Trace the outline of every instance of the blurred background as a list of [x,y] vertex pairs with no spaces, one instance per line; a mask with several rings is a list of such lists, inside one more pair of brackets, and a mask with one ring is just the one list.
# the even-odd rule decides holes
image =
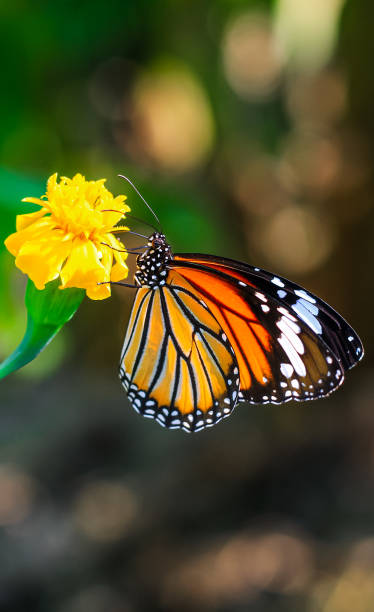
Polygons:
[[[352,323],[367,348],[365,362],[349,374],[344,387],[326,401],[280,406],[238,406],[232,418],[207,431],[194,435],[165,430],[131,410],[117,377],[117,364],[134,293],[117,287],[111,300],[84,303],[73,320],[34,363],[0,384],[0,612],[128,612],[208,610],[214,612],[368,612],[374,609],[374,408],[373,368],[374,144],[374,4],[369,0],[163,0],[53,1],[6,0],[0,4],[1,93],[0,100],[0,243],[15,227],[15,214],[30,210],[20,198],[44,194],[46,178],[55,171],[68,177],[79,171],[89,179],[108,178],[107,187],[115,194],[126,193],[134,215],[151,220],[144,206],[117,173],[131,177],[159,215],[174,251],[208,252],[241,259],[290,278],[326,299]],[[0,357],[6,357],[20,341],[25,327],[24,278],[14,266],[13,259],[0,245]],[[126,246],[139,244],[132,236]]]

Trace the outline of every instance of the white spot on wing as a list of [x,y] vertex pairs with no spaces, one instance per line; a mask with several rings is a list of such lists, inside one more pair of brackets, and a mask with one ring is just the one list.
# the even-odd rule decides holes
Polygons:
[[300,303],[309,311],[313,314],[316,315],[318,315],[319,311],[318,307],[306,300],[302,298],[301,298],[297,301]]
[[306,370],[304,364],[301,359],[298,353],[293,346],[286,336],[282,333],[281,337],[278,340],[279,344],[281,345],[290,361],[296,373],[300,376],[306,376]]
[[279,278],[274,276],[271,280],[272,283],[278,285],[278,286],[283,288],[285,285]]
[[310,311],[310,310],[305,307],[300,298],[294,306],[293,304],[292,308],[305,323],[317,334],[322,334],[322,327],[320,323],[316,317]]
[[287,292],[281,289],[277,291],[277,293],[278,297],[282,299],[286,297],[287,293]]
[[295,322],[291,320],[287,317],[283,316],[281,320],[287,328],[291,329],[294,333],[299,334],[301,333],[301,329],[299,325]]
[[267,298],[261,293],[260,292],[256,292],[255,295],[257,297],[264,302],[267,302]]
[[[282,334],[280,337],[285,336],[299,354],[304,354],[304,346],[302,342],[295,331],[291,326],[299,327],[291,322],[288,323],[292,324],[289,326],[285,317],[282,317],[282,319],[276,323],[277,327],[281,330]],[[299,330],[300,332],[300,327]]]
[[304,290],[302,289],[296,289],[294,293],[298,296],[312,303],[316,303],[316,300]]
[[277,307],[278,312],[284,315],[290,319],[296,322],[297,320],[290,312],[283,307],[279,307],[278,309]]
[[290,378],[292,375],[294,370],[291,364],[285,363],[281,363],[281,367],[280,368],[281,372],[286,378]]

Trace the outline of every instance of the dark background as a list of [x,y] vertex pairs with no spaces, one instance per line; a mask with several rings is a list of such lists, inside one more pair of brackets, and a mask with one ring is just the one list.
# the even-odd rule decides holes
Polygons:
[[[174,250],[215,253],[244,260],[290,278],[327,300],[350,321],[363,339],[367,355],[338,392],[326,401],[278,406],[239,406],[232,417],[211,430],[194,435],[166,430],[132,412],[117,378],[117,364],[132,299],[131,290],[116,288],[113,299],[100,302],[85,301],[69,325],[34,363],[0,384],[0,612],[124,612],[208,610],[214,612],[369,612],[374,609],[374,461],[373,318],[374,72],[374,5],[371,0],[188,1],[184,0],[82,2],[13,0],[0,5],[1,92],[0,105],[0,188],[1,240],[14,230],[16,213],[28,210],[20,198],[44,194],[46,178],[55,171],[70,176],[81,171],[89,180],[105,177],[113,194],[126,193],[134,214],[149,220],[145,206],[116,174],[124,173],[133,179],[159,215]],[[23,300],[25,281],[3,246],[0,256],[0,354],[6,357],[21,339],[25,323]],[[126,246],[139,244],[132,236]]]

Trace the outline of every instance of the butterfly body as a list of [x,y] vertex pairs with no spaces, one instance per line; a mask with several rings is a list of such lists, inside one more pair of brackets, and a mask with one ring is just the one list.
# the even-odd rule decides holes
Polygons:
[[135,281],[140,286],[147,286],[151,288],[157,288],[165,285],[167,273],[167,264],[172,258],[171,248],[167,243],[164,236],[156,232],[151,238],[148,245],[149,248],[143,253],[137,257],[137,269],[135,275]]
[[323,301],[292,282],[246,264],[209,255],[187,254],[173,255],[164,235],[157,232],[150,236],[146,251],[138,256],[135,280],[138,287],[120,361],[120,377],[135,410],[144,416],[156,419],[161,425],[190,432],[211,426],[231,413],[239,400],[254,403],[283,403],[291,400],[304,401],[327,396],[341,385],[346,371],[358,362],[363,354],[362,345],[357,335],[344,319]]

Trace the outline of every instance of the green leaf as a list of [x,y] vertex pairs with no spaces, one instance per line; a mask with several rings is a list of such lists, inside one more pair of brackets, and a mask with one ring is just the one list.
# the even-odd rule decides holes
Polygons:
[[0,379],[25,365],[34,359],[54,337],[66,322],[70,320],[83,300],[85,293],[83,289],[70,288],[62,290],[58,288],[60,283],[58,279],[47,284],[44,290],[37,290],[32,280],[28,281],[25,298],[25,302],[28,313],[26,332],[22,341],[16,349],[0,366]]

